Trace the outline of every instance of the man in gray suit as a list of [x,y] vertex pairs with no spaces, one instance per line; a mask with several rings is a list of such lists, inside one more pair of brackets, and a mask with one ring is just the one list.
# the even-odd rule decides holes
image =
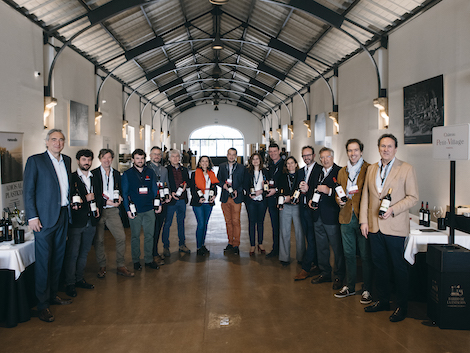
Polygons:
[[64,149],[65,137],[61,130],[53,129],[48,132],[46,139],[47,152],[30,156],[27,161],[24,173],[24,196],[26,216],[35,235],[35,285],[38,302],[37,308],[39,312],[39,317],[42,321],[51,322],[55,319],[49,309],[49,304],[62,305],[70,304],[72,299],[61,299],[57,294],[60,274],[64,257],[69,217],[69,196],[71,168],[71,158],[60,153]]

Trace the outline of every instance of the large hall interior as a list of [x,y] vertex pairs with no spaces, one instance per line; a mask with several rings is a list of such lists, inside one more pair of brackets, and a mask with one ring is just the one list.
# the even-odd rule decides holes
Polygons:
[[[216,165],[225,161],[228,147],[237,147],[240,163],[246,163],[253,152],[275,142],[302,165],[302,146],[313,146],[319,164],[318,150],[326,146],[334,150],[334,162],[340,167],[347,165],[346,141],[355,137],[364,143],[363,159],[375,164],[380,158],[376,140],[383,134],[392,134],[398,138],[397,157],[415,167],[420,201],[408,211],[416,218],[422,201],[433,210],[448,210],[452,167],[449,160],[435,158],[431,128],[455,126],[464,132],[470,122],[470,43],[469,0],[44,0],[4,0],[0,2],[0,149],[3,163],[6,153],[24,167],[29,156],[44,152],[46,135],[50,129],[61,129],[66,139],[63,154],[72,157],[72,171],[77,169],[75,154],[85,147],[97,154],[104,147],[116,152],[112,167],[122,172],[130,166],[129,155],[136,149],[143,149],[149,156],[151,148],[188,150],[211,157]],[[469,352],[470,336],[466,330],[438,328],[427,315],[426,253],[416,254],[416,264],[410,267],[415,283],[407,318],[398,324],[388,321],[389,313],[366,314],[359,295],[337,300],[329,282],[317,285],[293,279],[301,268],[295,260],[295,238],[292,230],[291,263],[285,267],[260,253],[250,256],[247,210],[242,206],[240,255],[224,254],[227,238],[223,213],[218,199],[208,225],[207,245],[211,256],[201,258],[196,255],[196,218],[188,203],[185,223],[187,244],[192,254],[178,253],[176,246],[159,270],[145,268],[133,278],[117,277],[112,264],[105,279],[96,278],[97,264],[92,246],[84,275],[96,287],[92,290],[81,289],[71,305],[53,307],[57,319],[49,325],[39,320],[33,307],[30,320],[11,328],[0,322],[0,348],[14,352],[113,352],[169,351],[174,352],[308,352],[365,351],[378,352]],[[469,160],[455,161],[455,206],[470,205],[468,184]],[[25,209],[21,191],[11,194],[3,171],[0,208]],[[115,259],[113,236],[105,231],[106,254],[111,265]],[[264,225],[266,250],[272,248],[271,223],[267,213]],[[126,264],[130,269],[130,228],[126,228]],[[170,242],[178,243],[175,221],[170,234]],[[101,165],[95,156],[92,169]]]

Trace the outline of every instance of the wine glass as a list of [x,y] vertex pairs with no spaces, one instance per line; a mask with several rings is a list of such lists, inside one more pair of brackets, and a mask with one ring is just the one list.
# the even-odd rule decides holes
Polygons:
[[442,207],[438,206],[434,206],[433,209],[432,213],[437,223],[437,219],[442,217],[443,213]]

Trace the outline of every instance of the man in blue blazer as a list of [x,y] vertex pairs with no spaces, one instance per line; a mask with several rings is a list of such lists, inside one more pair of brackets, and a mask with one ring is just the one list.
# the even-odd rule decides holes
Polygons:
[[24,173],[24,196],[26,216],[35,235],[35,286],[38,303],[39,319],[48,322],[54,321],[54,317],[48,308],[50,304],[60,305],[71,304],[71,299],[61,299],[57,294],[60,274],[64,257],[69,219],[69,197],[71,166],[71,158],[60,153],[64,149],[65,137],[61,130],[53,129],[48,132],[46,139],[47,152],[30,156],[27,161]]
[[[229,148],[227,154],[227,162],[220,164],[217,178],[219,181],[219,185],[222,189],[221,197],[220,198],[222,211],[225,219],[228,239],[228,244],[224,251],[232,252],[237,255],[239,254],[239,249],[241,229],[240,219],[241,207],[244,197],[243,189],[245,169],[242,165],[237,163],[237,150],[234,148]],[[228,191],[232,188],[232,194]]]

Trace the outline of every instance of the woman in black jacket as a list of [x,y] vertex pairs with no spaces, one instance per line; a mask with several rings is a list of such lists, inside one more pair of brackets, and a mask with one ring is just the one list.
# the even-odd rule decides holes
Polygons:
[[246,169],[244,179],[245,201],[249,222],[249,235],[251,248],[250,249],[250,256],[254,255],[256,248],[255,246],[256,230],[258,235],[258,245],[257,245],[259,253],[265,254],[265,250],[263,246],[264,219],[266,214],[267,206],[267,202],[265,197],[264,186],[267,182],[267,171],[263,167],[262,158],[259,153],[255,152],[249,159],[248,166]]

